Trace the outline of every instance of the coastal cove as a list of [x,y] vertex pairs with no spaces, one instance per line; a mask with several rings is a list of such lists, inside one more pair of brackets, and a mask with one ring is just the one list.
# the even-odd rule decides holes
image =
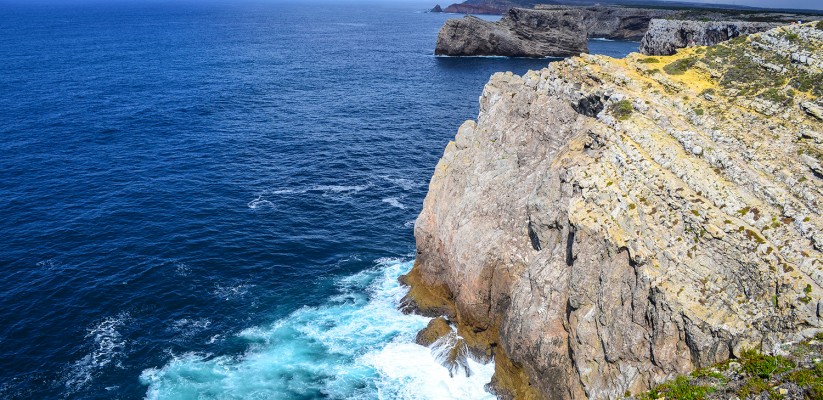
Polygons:
[[[0,295],[0,399],[79,398],[89,399],[200,398],[481,398],[494,366],[472,363],[473,377],[453,378],[413,337],[429,318],[399,313],[395,308],[405,293],[396,278],[410,269],[415,255],[413,228],[438,158],[464,120],[478,118],[478,99],[491,74],[504,70],[520,74],[545,67],[551,59],[434,57],[438,28],[455,15],[426,13],[429,3],[389,5],[199,4],[184,2],[77,6],[1,5],[0,48],[6,68],[0,79],[0,116],[3,139],[0,143],[0,257],[5,283]],[[621,57],[638,49],[638,42],[590,40],[590,53]]]

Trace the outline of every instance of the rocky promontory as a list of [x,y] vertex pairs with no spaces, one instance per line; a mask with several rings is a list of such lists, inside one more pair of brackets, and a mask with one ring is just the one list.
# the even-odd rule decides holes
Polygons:
[[[521,75],[496,73],[483,90],[478,120],[464,122],[436,166],[422,210],[414,226],[418,252],[413,270],[402,280],[411,286],[404,308],[446,318],[437,322],[457,328],[455,352],[467,351],[474,358],[495,361],[495,375],[489,387],[502,399],[613,399],[645,391],[680,374],[746,355],[749,348],[770,354],[782,344],[814,336],[823,326],[823,143],[823,24],[805,24],[778,28],[707,47],[686,48],[671,56],[646,57],[635,53],[624,59],[585,55],[555,62],[545,69]],[[447,329],[433,325],[420,337],[430,342]]]
[[[603,38],[617,40],[642,40],[641,51],[647,54],[660,55],[673,54],[676,49],[697,45],[711,45],[743,35],[759,32],[784,24],[794,23],[799,20],[820,19],[820,14],[796,14],[763,10],[754,11],[711,9],[684,9],[644,8],[621,6],[577,6],[536,4],[533,9],[521,8],[511,8],[498,23],[467,17],[461,20],[452,19],[447,21],[439,33],[435,54],[458,56],[488,55],[541,57],[570,55],[585,51],[581,43],[589,38]],[[487,7],[507,7],[509,2],[477,1],[448,6],[446,11],[455,7],[469,7],[462,11],[469,13],[482,13],[470,8],[480,7],[487,13]],[[578,24],[582,20],[582,30]]]
[[443,9],[443,12],[449,13],[472,14],[500,15],[504,14],[512,8],[530,8],[535,6],[539,2],[531,0],[468,0],[464,2],[452,4]]
[[435,51],[435,55],[464,56],[552,57],[575,55],[589,51],[585,35],[580,33],[585,31],[581,14],[574,10],[562,10],[542,11],[513,8],[498,22],[491,22],[470,16],[459,19],[451,19],[446,22],[439,32]]
[[650,23],[646,32],[641,41],[640,52],[649,55],[673,55],[678,49],[696,45],[700,46],[713,45],[740,36],[765,31],[777,27],[780,23],[770,22],[722,21],[695,21],[655,19]]

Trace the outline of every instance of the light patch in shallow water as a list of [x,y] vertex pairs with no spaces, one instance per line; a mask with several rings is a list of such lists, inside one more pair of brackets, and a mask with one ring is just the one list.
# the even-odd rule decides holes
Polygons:
[[356,399],[494,399],[483,391],[483,385],[490,380],[494,367],[470,361],[471,376],[449,377],[448,370],[434,359],[429,349],[412,343],[416,332],[424,327],[430,319],[420,316],[403,314],[397,310],[397,304],[407,291],[397,283],[397,278],[411,268],[412,263],[395,260],[380,260],[377,267],[337,281],[338,293],[323,306],[302,308],[269,326],[254,327],[243,330],[238,336],[248,343],[248,350],[243,355],[214,357],[190,353],[174,358],[163,368],[144,370],[140,381],[149,386],[146,398],[152,399],[180,399],[184,398],[219,399],[263,398],[270,399],[311,399],[315,398]]

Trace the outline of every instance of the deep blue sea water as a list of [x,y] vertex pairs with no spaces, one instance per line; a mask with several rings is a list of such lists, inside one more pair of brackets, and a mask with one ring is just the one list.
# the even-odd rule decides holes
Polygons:
[[[210,399],[479,398],[492,367],[475,364],[474,378],[450,378],[424,348],[411,343],[415,331],[426,324],[426,318],[400,315],[394,308],[403,291],[395,279],[410,267],[414,252],[413,225],[436,161],[461,122],[477,115],[477,99],[490,74],[497,71],[523,72],[545,66],[550,60],[486,58],[437,58],[432,55],[437,31],[448,15],[423,13],[434,4],[337,4],[104,2],[97,4],[50,5],[0,4],[0,392],[2,399],[59,398],[107,399],[166,398]],[[592,41],[592,52],[621,56],[637,48],[637,43]]]

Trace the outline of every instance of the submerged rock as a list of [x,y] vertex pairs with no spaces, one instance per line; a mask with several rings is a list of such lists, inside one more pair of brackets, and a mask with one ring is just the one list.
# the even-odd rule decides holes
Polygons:
[[447,320],[442,317],[438,317],[431,320],[426,327],[417,334],[415,342],[420,345],[428,347],[442,337],[447,335],[452,332],[452,330]]
[[[674,376],[740,356],[747,347],[770,353],[778,344],[810,336],[821,330],[820,311],[823,294],[823,175],[818,172],[823,155],[820,140],[823,125],[808,104],[820,104],[823,93],[819,55],[823,49],[823,30],[806,23],[737,38],[713,47],[686,48],[672,56],[648,57],[635,54],[622,60],[588,55],[551,63],[548,68],[519,75],[495,73],[481,94],[478,120],[464,123],[436,166],[422,210],[416,222],[417,260],[405,281],[412,286],[406,302],[419,311],[447,314],[469,353],[484,352],[495,357],[494,391],[503,398],[601,399],[639,393]],[[792,62],[792,53],[807,54],[807,63]]]

